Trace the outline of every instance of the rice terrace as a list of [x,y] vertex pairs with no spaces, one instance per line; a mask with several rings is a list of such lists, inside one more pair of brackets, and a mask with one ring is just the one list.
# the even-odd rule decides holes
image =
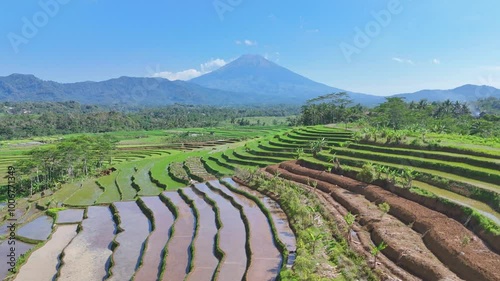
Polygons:
[[214,0],[210,1],[115,1],[26,0],[0,2],[0,240],[0,281],[474,281],[500,281],[500,35],[500,1],[391,0],[353,1]]
[[[113,133],[121,138],[110,158],[111,166],[98,176],[71,181],[18,200],[15,212],[20,226],[15,235],[18,258],[14,275],[9,271],[9,265],[1,265],[2,278],[9,280],[279,280],[358,280],[499,280],[500,222],[499,185],[500,149],[486,146],[470,148],[465,143],[428,147],[407,144],[393,145],[374,140],[369,131],[328,126],[303,126],[295,127],[272,126],[260,127],[184,129],[183,142],[161,144],[157,135],[180,134],[183,130],[154,132],[140,138],[128,133]],[[3,207],[2,248],[9,248],[8,210]],[[12,153],[1,159],[5,167],[23,158],[25,154]],[[199,140],[202,135],[211,135],[210,140]]]

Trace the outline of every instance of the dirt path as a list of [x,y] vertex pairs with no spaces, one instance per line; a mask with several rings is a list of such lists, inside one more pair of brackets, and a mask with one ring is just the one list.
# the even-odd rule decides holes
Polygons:
[[[378,203],[386,202],[391,206],[390,214],[396,217],[404,223],[411,224],[413,229],[421,234],[426,245],[436,256],[463,279],[472,280],[500,280],[500,256],[493,252],[473,233],[456,221],[440,213],[427,208],[412,201],[399,197],[380,187],[372,185],[368,185],[346,177],[298,166],[296,162],[285,162],[279,166],[296,174],[305,175],[340,186],[351,192],[361,194],[370,201]],[[378,231],[374,234],[376,238],[382,236],[382,232]]]

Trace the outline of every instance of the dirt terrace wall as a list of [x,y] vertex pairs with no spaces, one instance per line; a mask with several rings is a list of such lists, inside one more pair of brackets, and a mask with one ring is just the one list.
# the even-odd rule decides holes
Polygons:
[[[449,217],[454,219],[464,225],[486,243],[488,247],[498,254],[500,254],[500,235],[495,235],[483,228],[477,218],[471,216],[466,212],[466,208],[458,204],[451,202],[444,202],[438,198],[433,198],[414,193],[407,189],[401,188],[384,180],[376,180],[373,184],[381,187],[399,196],[420,204],[430,209],[444,214]],[[301,166],[317,170],[325,170],[324,166],[299,160],[297,163]],[[356,179],[357,172],[353,171],[344,172],[344,175],[350,178]]]

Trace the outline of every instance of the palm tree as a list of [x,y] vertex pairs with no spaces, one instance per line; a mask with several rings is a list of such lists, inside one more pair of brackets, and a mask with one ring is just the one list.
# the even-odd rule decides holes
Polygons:
[[386,167],[382,165],[374,165],[374,168],[376,172],[376,177],[377,179],[381,179],[382,174],[386,172]]
[[397,178],[398,174],[398,171],[393,169],[389,169],[388,172],[388,178],[389,182],[394,183],[392,184],[396,183]]
[[318,152],[320,152],[327,143],[324,138],[314,141],[311,141],[310,144],[311,151],[314,157],[316,156]]
[[412,186],[412,182],[415,177],[415,172],[412,168],[408,167],[404,167],[403,171],[401,173],[402,177],[404,180],[404,187],[407,188],[411,188]]
[[420,100],[417,106],[417,108],[423,110],[427,108],[429,104],[427,99],[424,99]]

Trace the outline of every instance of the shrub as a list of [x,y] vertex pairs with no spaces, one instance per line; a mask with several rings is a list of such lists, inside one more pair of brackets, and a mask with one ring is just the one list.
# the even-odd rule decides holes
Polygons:
[[310,144],[311,151],[314,157],[315,156],[316,156],[318,152],[320,152],[327,143],[326,144],[325,138],[323,138],[315,141],[311,141]]
[[378,205],[379,210],[383,211],[382,212],[382,217],[390,211],[390,205],[386,202],[382,203]]
[[362,166],[362,170],[359,172],[357,176],[358,180],[368,183],[372,183],[376,178],[376,172],[374,167],[373,164],[369,163],[367,163]]

